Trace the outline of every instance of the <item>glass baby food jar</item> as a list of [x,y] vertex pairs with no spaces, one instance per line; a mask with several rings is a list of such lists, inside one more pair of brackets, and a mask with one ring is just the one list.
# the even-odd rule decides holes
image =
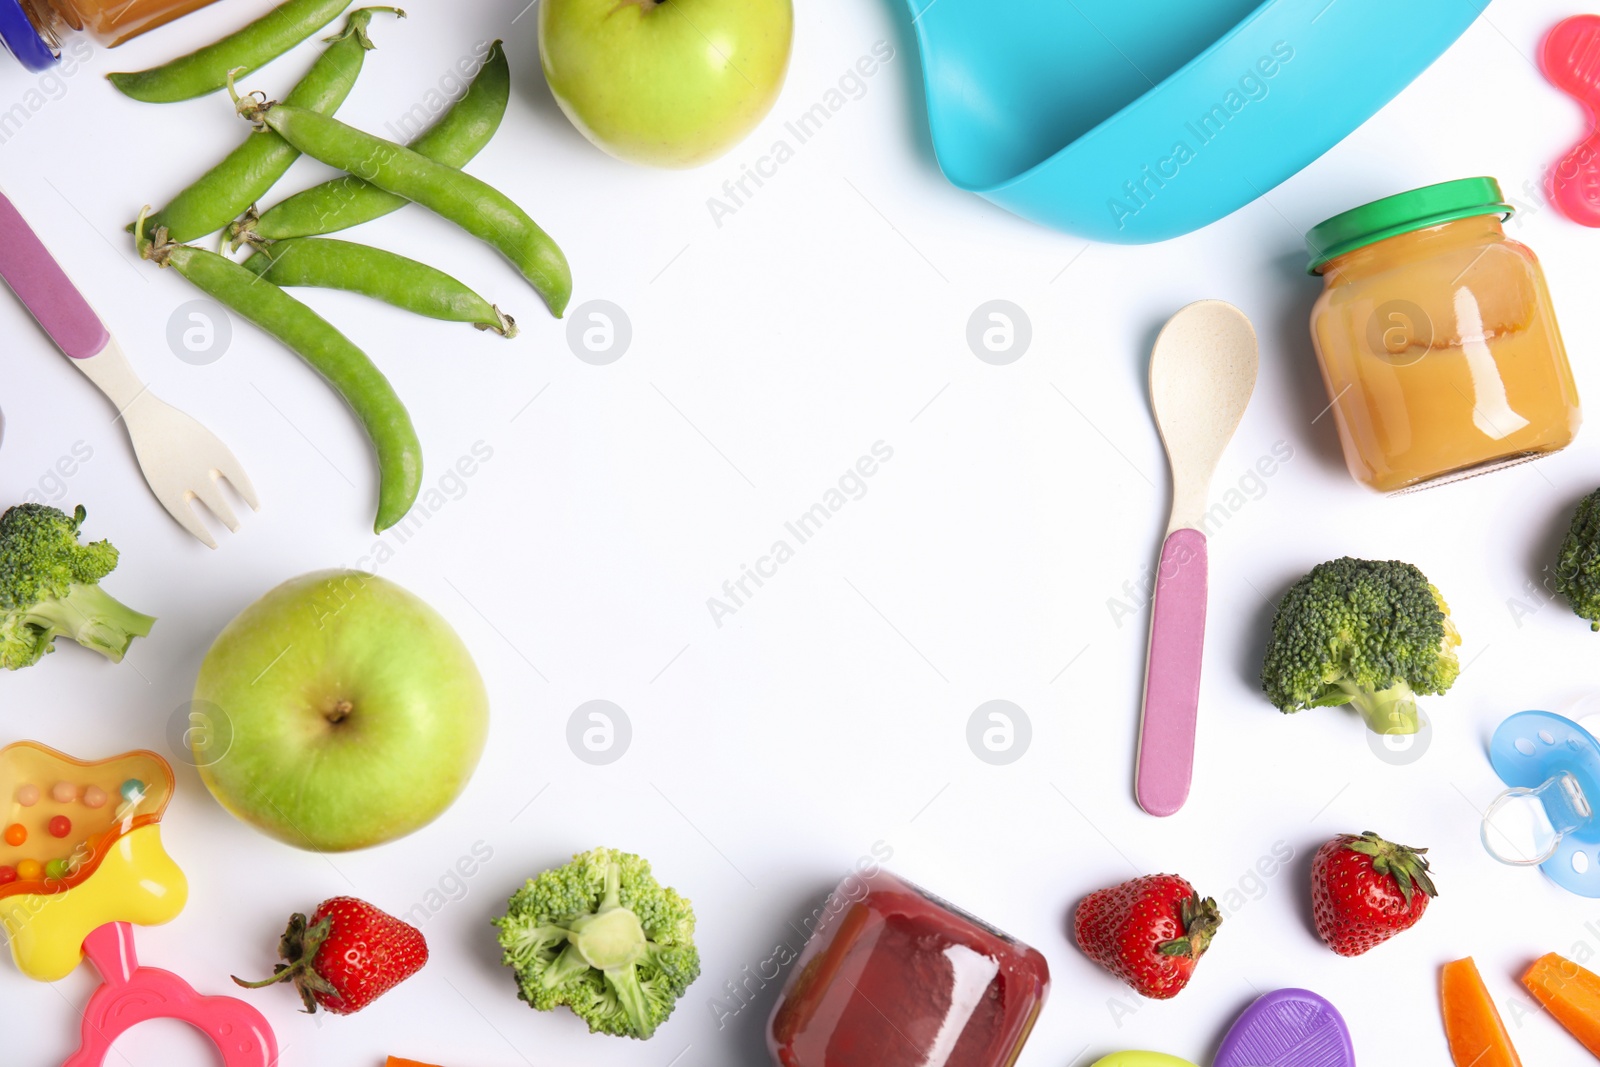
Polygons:
[[1380,200],[1329,219],[1310,232],[1311,272],[1323,276],[1325,288],[1312,313],[1311,332],[1349,470],[1358,481],[1382,493],[1412,490],[1472,476],[1561,450],[1573,441],[1581,424],[1579,398],[1541,266],[1530,249],[1506,236],[1501,221],[1513,212],[1493,178],[1473,178],[1432,186]]
[[38,71],[48,69],[58,60],[63,39],[72,31],[86,31],[102,44],[114,46],[142,33],[209,4],[215,0],[0,0],[0,42],[28,69]]
[[1020,1053],[1042,1008],[1049,986],[1048,964],[1039,952],[880,868],[869,876],[848,876],[819,909],[814,933],[798,957],[769,1022],[768,1045],[780,1067],[1010,1067]]

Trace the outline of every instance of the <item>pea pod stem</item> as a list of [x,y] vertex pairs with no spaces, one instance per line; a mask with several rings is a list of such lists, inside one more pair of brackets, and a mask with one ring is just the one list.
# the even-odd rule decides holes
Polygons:
[[279,340],[317,370],[350,406],[366,430],[377,457],[380,480],[375,532],[380,533],[397,523],[413,505],[420,490],[423,464],[421,446],[408,413],[385,376],[355,344],[312,310],[279,287],[215,252],[173,242],[159,229],[152,238],[144,233],[145,214],[136,224],[135,238],[141,257],[173,269],[212,298]]
[[[294,194],[259,215],[252,210],[227,230],[235,250],[242,244],[333,233],[387,215],[409,202],[404,198],[378,188],[357,177],[346,175]],[[410,142],[409,148],[441,164],[459,169],[477,155],[498,129],[509,101],[510,73],[502,42],[495,40],[466,93],[431,126]]]
[[230,83],[230,91],[242,116],[273,129],[307,156],[368,181],[374,186],[423,206],[500,251],[520,270],[558,318],[570,298],[571,278],[567,260],[555,242],[512,199],[476,177],[434,161],[410,149],[306,109],[251,98],[241,99]]
[[[173,242],[186,243],[223,228],[269,191],[301,154],[272,131],[257,131],[153,216],[146,223],[149,233],[165,225]],[[375,13],[386,12],[404,18],[404,13],[393,7],[367,7],[351,12],[342,32],[330,38],[326,49],[285,100],[320,113],[333,113],[345,101],[363,68],[365,53],[373,48],[367,29]]]
[[320,287],[355,292],[420,315],[446,321],[470,323],[477,328],[510,337],[518,333],[514,320],[460,281],[438,269],[382,249],[329,238],[302,238],[277,241],[256,252],[242,264],[247,270],[281,287]]
[[106,75],[113,85],[127,96],[146,102],[167,103],[191,99],[217,91],[227,86],[229,72],[242,68],[250,72],[277,58],[333,21],[349,6],[351,0],[288,0],[253,22],[218,41],[155,68],[134,72],[120,72]]

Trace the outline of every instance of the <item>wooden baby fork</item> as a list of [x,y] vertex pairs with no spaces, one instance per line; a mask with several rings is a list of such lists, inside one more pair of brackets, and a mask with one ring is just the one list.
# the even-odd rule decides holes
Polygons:
[[8,198],[0,192],[0,274],[71,362],[113,402],[130,436],[144,477],[158,501],[183,528],[213,549],[218,545],[190,504],[198,498],[229,530],[237,531],[238,522],[219,485],[225,478],[253,510],[260,510],[255,490],[234,455],[217,437],[191,417],[154,396],[136,374],[120,346]]

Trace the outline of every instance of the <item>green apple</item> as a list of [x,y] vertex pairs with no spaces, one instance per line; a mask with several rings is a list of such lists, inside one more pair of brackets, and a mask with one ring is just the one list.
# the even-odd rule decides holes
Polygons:
[[208,788],[227,811],[283,842],[315,851],[345,851],[384,843],[417,830],[445,811],[462,791],[480,759],[489,725],[485,685],[464,643],[442,617],[418,597],[387,580],[357,571],[331,570],[305,575],[279,585],[240,613],[222,631],[206,655],[196,683],[193,708],[204,709],[210,728],[190,733],[195,763]]
[[668,167],[692,167],[719,156],[748,135],[775,103],[786,75],[793,34],[792,0],[542,0],[538,14],[540,54],[546,78],[562,110],[591,141],[611,154],[631,162]]

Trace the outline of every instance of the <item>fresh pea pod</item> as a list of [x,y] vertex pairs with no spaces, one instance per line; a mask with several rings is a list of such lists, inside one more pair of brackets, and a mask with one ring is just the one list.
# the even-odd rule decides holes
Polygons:
[[303,303],[231,260],[205,249],[170,243],[158,230],[154,242],[144,234],[142,217],[136,227],[136,241],[142,257],[173,268],[203,292],[281,341],[326,378],[357,415],[373,444],[378,462],[380,481],[375,530],[378,534],[397,523],[414,504],[422,481],[422,451],[409,414],[383,374],[355,344]]
[[432,319],[467,323],[511,338],[517,331],[514,320],[457,279],[430,266],[388,251],[360,244],[327,238],[298,238],[274,242],[244,261],[244,268],[282,288],[315,287],[352,291]]
[[[319,235],[339,231],[386,215],[409,203],[406,199],[373,186],[362,179],[347,175],[292,195],[257,217],[249,215],[228,229],[235,248],[246,240],[275,240]],[[476,156],[496,132],[507,107],[511,76],[501,41],[495,41],[467,92],[432,126],[410,142],[410,149],[439,163],[459,169]]]
[[[271,131],[257,131],[145,223],[149,233],[165,225],[173,242],[186,243],[221,229],[262,196],[282,177],[300,153]],[[335,112],[351,91],[364,64],[365,53],[373,47],[367,32],[374,13],[387,12],[404,17],[398,9],[371,7],[352,11],[342,32],[329,40],[328,47],[286,98],[286,102],[325,114]]]
[[214,43],[162,65],[142,71],[108,74],[108,79],[121,93],[138,100],[157,103],[175,102],[203,96],[226,87],[230,70],[252,71],[277,58],[333,21],[349,6],[351,0],[288,0],[252,23]]
[[520,207],[499,191],[469,174],[436,162],[405,147],[308,110],[269,102],[239,101],[241,114],[274,130],[304,154],[429,209],[502,252],[522,273],[559,318],[571,294],[570,268],[560,248]]

